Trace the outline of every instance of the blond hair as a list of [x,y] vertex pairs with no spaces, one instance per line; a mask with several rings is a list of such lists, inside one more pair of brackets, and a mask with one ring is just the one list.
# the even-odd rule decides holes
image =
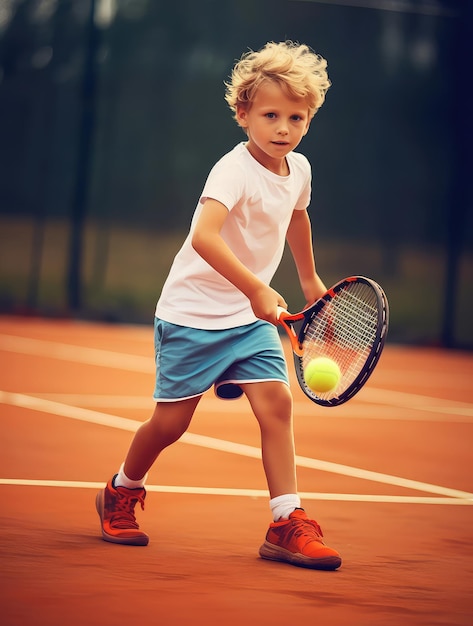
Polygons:
[[225,83],[226,90],[225,100],[235,115],[238,106],[250,106],[258,89],[264,81],[272,81],[278,83],[291,98],[305,98],[308,104],[310,117],[314,116],[325,100],[325,95],[331,84],[326,70],[328,62],[306,45],[287,41],[279,43],[269,42],[257,52],[251,50],[243,54],[239,61],[235,64],[229,81]]

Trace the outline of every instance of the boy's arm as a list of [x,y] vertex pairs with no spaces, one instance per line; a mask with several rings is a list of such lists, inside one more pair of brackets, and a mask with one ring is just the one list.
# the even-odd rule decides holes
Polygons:
[[196,251],[203,259],[249,298],[253,311],[257,317],[275,324],[277,307],[281,306],[287,309],[287,304],[279,293],[263,282],[244,265],[235,255],[220,235],[221,229],[228,215],[228,209],[221,203],[213,199],[207,199],[203,206],[192,236],[192,245]]
[[312,232],[310,220],[308,213],[304,210],[294,210],[287,233],[286,238],[292,254],[298,274],[301,287],[306,300],[306,306],[310,305],[323,295],[327,290],[325,285],[317,273],[315,264],[312,240]]

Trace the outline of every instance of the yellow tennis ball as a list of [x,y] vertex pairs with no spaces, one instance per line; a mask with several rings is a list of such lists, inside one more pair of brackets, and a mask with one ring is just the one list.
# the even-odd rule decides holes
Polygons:
[[340,368],[332,359],[325,357],[319,357],[311,360],[304,369],[304,379],[307,385],[312,391],[322,393],[333,390],[338,384],[341,376]]

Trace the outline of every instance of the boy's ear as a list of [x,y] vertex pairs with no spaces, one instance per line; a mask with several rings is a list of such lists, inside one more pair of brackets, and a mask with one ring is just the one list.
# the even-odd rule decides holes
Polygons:
[[310,118],[307,122],[305,130],[303,134],[304,137],[307,133],[310,127],[310,124],[312,120],[312,118]]
[[247,112],[248,114],[247,108],[241,105],[237,105],[236,110],[236,120],[240,127],[245,128],[247,128]]

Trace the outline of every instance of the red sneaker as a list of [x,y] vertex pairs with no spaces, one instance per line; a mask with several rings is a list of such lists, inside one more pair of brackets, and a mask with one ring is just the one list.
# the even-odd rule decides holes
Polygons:
[[289,517],[289,519],[271,523],[264,543],[260,548],[259,553],[262,558],[272,560],[285,562],[302,567],[324,570],[334,570],[340,567],[342,561],[339,553],[324,544],[322,540],[323,533],[317,522],[309,519],[303,509],[296,509]]
[[144,500],[146,496],[146,492],[144,488],[136,489],[129,489],[122,487],[115,487],[112,479],[107,483],[106,487],[97,494],[96,499],[96,506],[101,522],[102,535],[104,540],[115,543],[133,545],[147,545],[149,541],[149,537],[144,532],[139,530],[139,526],[136,520],[134,512],[135,505],[139,502],[143,510],[144,508]]

